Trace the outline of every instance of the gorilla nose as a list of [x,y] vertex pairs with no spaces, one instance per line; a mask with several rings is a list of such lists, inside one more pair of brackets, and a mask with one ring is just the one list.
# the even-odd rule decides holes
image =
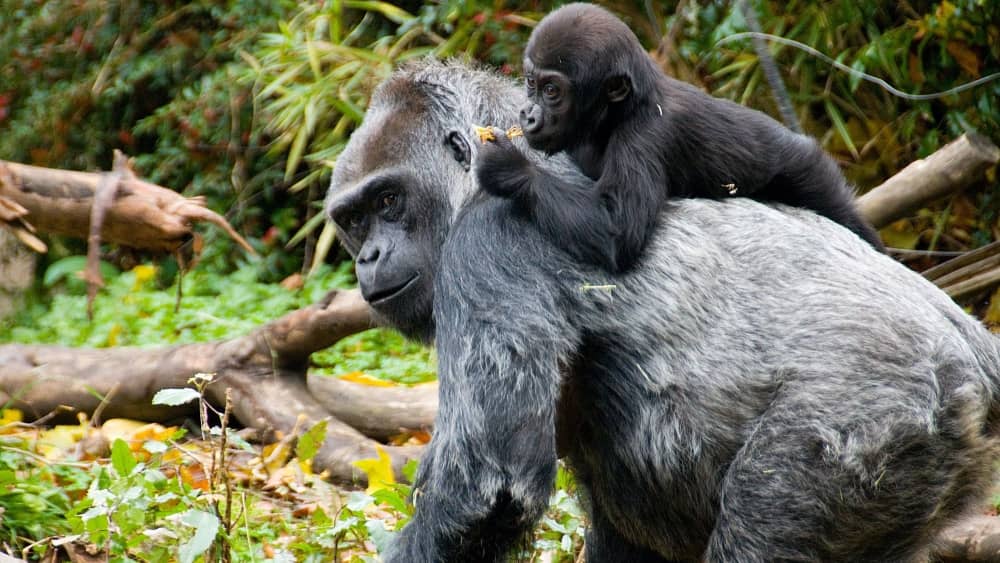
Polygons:
[[541,113],[537,105],[531,105],[521,109],[520,114],[520,124],[523,131],[528,134],[534,133],[541,129],[542,125]]

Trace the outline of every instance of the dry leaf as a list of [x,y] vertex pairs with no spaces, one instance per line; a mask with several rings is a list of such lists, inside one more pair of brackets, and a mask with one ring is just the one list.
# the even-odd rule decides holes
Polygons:
[[953,56],[958,64],[969,74],[974,77],[978,78],[980,74],[979,68],[980,62],[978,55],[963,42],[951,40],[946,44],[946,48],[949,54]]

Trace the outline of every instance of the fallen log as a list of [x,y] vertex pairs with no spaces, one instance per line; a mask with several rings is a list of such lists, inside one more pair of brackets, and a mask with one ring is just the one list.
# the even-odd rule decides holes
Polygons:
[[[20,409],[32,420],[68,406],[91,414],[104,399],[103,416],[159,421],[192,414],[192,406],[168,407],[151,404],[152,396],[162,388],[191,386],[187,380],[197,373],[215,373],[213,381],[205,395],[214,405],[223,406],[227,388],[232,394],[233,414],[242,425],[256,429],[266,440],[307,428],[322,419],[328,420],[326,441],[312,462],[317,471],[328,471],[333,479],[343,482],[364,482],[365,476],[350,463],[357,460],[377,457],[376,442],[328,410],[307,388],[305,373],[310,353],[329,347],[341,338],[373,327],[369,308],[357,290],[332,292],[316,304],[289,313],[252,331],[246,335],[222,341],[146,349],[130,347],[103,349],[82,349],[59,346],[14,344],[0,345],[0,403]],[[420,447],[384,447],[398,472],[407,461],[419,456]],[[352,415],[341,408],[339,414],[356,422],[365,415]],[[398,408],[406,410],[405,390],[400,390]],[[420,391],[416,403],[426,402],[425,392]]]
[[995,562],[1000,561],[1000,518],[993,516],[979,515],[963,520],[942,532],[936,540],[935,560],[944,563],[975,562]]
[[[99,235],[101,240],[129,247],[160,252],[174,252],[193,235],[192,224],[200,222],[211,223],[222,229],[249,253],[254,250],[229,224],[223,217],[205,207],[204,197],[187,198],[171,190],[142,180],[129,170],[122,170],[112,194],[113,202],[108,209]],[[16,232],[36,231],[88,239],[94,198],[105,174],[60,170],[33,166],[0,160],[0,200],[15,213],[21,224],[9,224]]]
[[966,133],[926,158],[915,161],[883,183],[858,198],[857,203],[861,214],[878,229],[922,207],[935,200],[959,191],[982,177],[985,170],[1000,161],[1000,149],[984,136],[974,133]]
[[306,381],[310,394],[334,416],[370,437],[385,439],[411,430],[431,430],[438,406],[438,386],[436,382],[409,387],[370,387],[356,384],[336,378],[309,374]]

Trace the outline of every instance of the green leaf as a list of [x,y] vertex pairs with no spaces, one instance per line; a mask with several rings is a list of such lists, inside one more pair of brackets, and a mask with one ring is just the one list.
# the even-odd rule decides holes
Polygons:
[[416,459],[411,459],[404,464],[402,471],[405,478],[411,483],[415,482],[416,473],[419,466],[419,461]]
[[855,159],[859,159],[860,155],[848,131],[844,120],[840,112],[835,105],[828,100],[824,102],[827,113],[833,123],[836,130]]
[[373,497],[361,491],[353,491],[348,495],[347,504],[346,503],[347,508],[353,511],[360,511],[372,504],[374,499]]
[[365,526],[368,532],[370,538],[380,553],[388,547],[392,540],[394,533],[387,530],[384,523],[380,520],[371,519],[366,521]]
[[[856,91],[862,79],[860,74],[852,74],[849,78],[849,89],[852,93]],[[866,72],[866,65],[859,57],[851,64],[851,68],[862,73]]]
[[326,219],[325,213],[317,213],[306,222],[285,245],[286,249],[291,248],[303,240]]
[[324,442],[326,436],[327,422],[325,419],[318,422],[314,425],[299,438],[296,447],[296,455],[300,461],[304,461],[311,460],[316,454]]
[[286,166],[284,178],[286,182],[291,180],[301,160],[309,134],[307,127],[300,127],[296,134],[290,149],[286,161]]
[[[42,283],[46,287],[50,287],[71,276],[76,276],[86,268],[86,256],[70,256],[56,261],[46,268]],[[100,261],[99,264],[100,274],[106,279],[114,278],[119,274],[119,270],[108,262]]]
[[180,546],[178,553],[181,563],[193,563],[196,557],[205,553],[215,540],[219,527],[219,520],[214,514],[192,509],[184,513],[181,518],[182,522],[196,529],[194,536],[187,542]]
[[414,16],[402,9],[394,5],[387,2],[362,0],[348,0],[343,3],[345,7],[378,12],[395,23],[400,24],[412,19]]
[[125,477],[131,474],[137,463],[127,443],[123,440],[119,438],[114,441],[111,450],[111,456],[112,466],[119,476]]
[[152,404],[159,405],[175,406],[198,400],[201,396],[197,390],[190,388],[167,388],[159,391],[155,394],[152,400]]
[[322,265],[332,246],[335,239],[336,229],[332,222],[326,222],[317,241],[314,256],[313,263],[307,275],[311,277],[315,274]]

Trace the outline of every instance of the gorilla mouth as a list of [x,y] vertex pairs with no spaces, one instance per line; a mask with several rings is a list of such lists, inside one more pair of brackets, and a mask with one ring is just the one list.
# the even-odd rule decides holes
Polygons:
[[420,278],[420,274],[414,274],[413,276],[403,283],[394,287],[378,291],[370,295],[366,298],[370,305],[375,305],[393,298],[401,294],[411,287]]

